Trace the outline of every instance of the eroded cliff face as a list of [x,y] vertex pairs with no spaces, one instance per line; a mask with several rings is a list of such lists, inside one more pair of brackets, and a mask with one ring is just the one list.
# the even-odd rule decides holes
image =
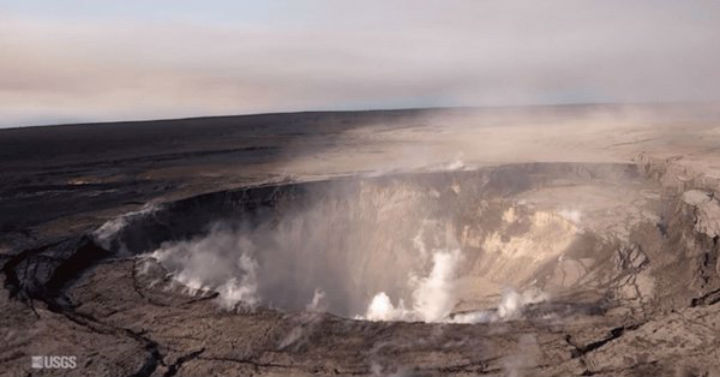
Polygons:
[[683,166],[679,158],[661,159],[654,159],[642,154],[637,159],[638,165],[644,174],[661,183],[663,190],[664,203],[661,214],[661,221],[657,224],[660,234],[650,232],[651,224],[645,224],[634,232],[637,242],[643,244],[653,260],[652,267],[662,294],[656,298],[655,306],[662,308],[681,308],[688,305],[706,305],[714,303],[720,287],[718,257],[718,221],[720,217],[720,203],[716,197],[720,183],[718,179],[696,171],[687,166]]
[[720,219],[716,180],[678,165],[677,159],[655,159],[641,154],[634,164],[518,164],[474,170],[396,175],[274,185],[219,192],[149,206],[97,226],[94,232],[20,251],[4,258],[3,328],[8,344],[2,355],[8,376],[29,373],[28,354],[77,354],[81,366],[69,373],[77,375],[460,375],[583,375],[711,374],[720,371],[718,348],[720,289],[717,239]]

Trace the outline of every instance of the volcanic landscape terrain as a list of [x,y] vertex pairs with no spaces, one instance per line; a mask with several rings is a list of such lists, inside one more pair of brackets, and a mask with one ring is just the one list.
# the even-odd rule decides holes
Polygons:
[[58,370],[31,368],[31,355],[76,355],[77,367],[61,374],[83,376],[145,376],[384,375],[413,376],[720,375],[720,154],[720,108],[714,105],[572,105],[522,108],[389,110],[357,112],[314,112],[0,129],[0,265],[4,287],[0,293],[0,376],[57,375]]

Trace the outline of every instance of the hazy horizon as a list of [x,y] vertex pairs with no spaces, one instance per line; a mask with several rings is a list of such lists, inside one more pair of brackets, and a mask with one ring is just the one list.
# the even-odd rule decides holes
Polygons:
[[720,100],[719,50],[715,47],[720,31],[720,3],[709,1],[640,1],[628,3],[615,0],[603,2],[560,0],[551,2],[462,0],[416,2],[401,0],[357,3],[321,0],[258,2],[127,1],[119,4],[74,0],[65,2],[0,0],[0,46],[4,58],[0,60],[0,127],[287,112],[443,107],[481,107],[571,104],[713,102]]

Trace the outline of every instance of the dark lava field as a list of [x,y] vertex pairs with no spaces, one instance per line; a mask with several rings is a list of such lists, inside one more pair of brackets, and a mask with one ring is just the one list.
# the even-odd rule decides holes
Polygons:
[[31,355],[76,356],[77,367],[61,373],[75,376],[233,376],[306,375],[419,376],[718,375],[720,371],[720,131],[720,111],[710,105],[578,106],[532,108],[391,110],[359,112],[314,112],[0,129],[0,265],[3,284],[0,294],[0,376],[57,376],[57,370],[30,368]]

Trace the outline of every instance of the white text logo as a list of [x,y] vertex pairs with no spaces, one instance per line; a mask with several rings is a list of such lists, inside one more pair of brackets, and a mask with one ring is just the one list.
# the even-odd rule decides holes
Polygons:
[[52,356],[31,356],[31,365],[33,369],[74,369],[77,365],[76,360],[76,356]]

